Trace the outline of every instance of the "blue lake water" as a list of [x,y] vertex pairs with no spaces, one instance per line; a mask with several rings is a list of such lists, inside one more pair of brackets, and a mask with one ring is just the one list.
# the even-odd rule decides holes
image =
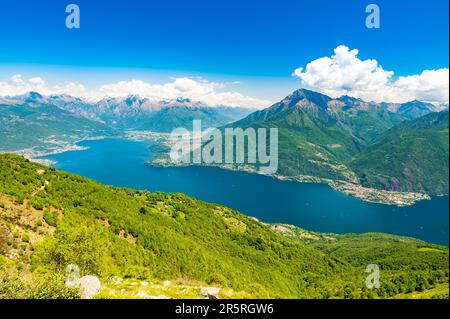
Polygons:
[[423,201],[409,207],[399,207],[365,202],[338,192],[325,185],[282,181],[270,177],[209,167],[193,167],[159,168],[146,166],[145,163],[151,156],[148,143],[117,139],[106,139],[94,141],[86,141],[79,144],[90,148],[83,151],[73,151],[45,157],[58,162],[53,167],[91,178],[102,183],[116,186],[167,192],[180,192],[202,200],[227,206],[266,222],[272,222],[292,224],[309,230],[321,232],[346,233],[382,232],[419,238],[423,240],[448,246],[449,232],[449,207],[448,196],[436,197],[429,201]]

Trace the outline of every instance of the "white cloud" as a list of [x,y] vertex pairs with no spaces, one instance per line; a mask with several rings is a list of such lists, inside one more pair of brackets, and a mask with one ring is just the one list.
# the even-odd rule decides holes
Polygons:
[[14,75],[13,75],[10,80],[11,80],[11,82],[18,84],[22,84],[23,82],[22,75],[18,74]]
[[34,77],[27,80],[32,84],[38,86],[45,86],[45,84],[44,80],[40,77]]
[[0,96],[12,96],[26,93],[30,91],[36,91],[44,95],[57,94],[66,94],[91,100],[99,100],[105,97],[124,97],[130,95],[138,95],[156,100],[167,99],[171,99],[182,97],[204,102],[211,106],[220,105],[225,105],[258,108],[262,108],[268,106],[272,102],[248,96],[235,92],[224,91],[226,85],[222,83],[210,82],[202,78],[190,78],[186,77],[178,78],[173,78],[172,81],[164,84],[155,84],[139,80],[121,81],[114,83],[103,84],[97,90],[87,90],[81,83],[69,82],[52,86],[47,85],[41,77],[35,77],[24,80],[21,74],[13,75],[8,81],[0,81]]
[[203,79],[195,79],[183,77],[185,78],[176,78],[171,82],[164,84],[152,84],[139,80],[123,81],[112,84],[103,85],[100,89],[100,95],[104,95],[116,97],[125,96],[131,94],[136,94],[150,98],[157,99],[168,99],[180,97],[185,97],[193,100],[202,101],[210,105],[227,105],[259,108],[268,106],[271,102],[247,96],[237,92],[221,92],[220,89],[224,88],[225,84],[214,82],[209,82]]
[[423,101],[435,101],[448,103],[449,99],[449,69],[442,68],[437,70],[425,70],[419,75],[414,75],[403,77],[399,77],[395,84],[396,88],[414,95],[414,98]]
[[46,85],[45,81],[40,77],[34,77],[27,79],[23,79],[23,75],[17,74],[12,76],[9,80],[5,81],[0,81],[0,96],[13,96],[17,95],[24,94],[31,91],[35,91],[45,95],[56,94],[68,94],[76,96],[86,96],[87,92],[83,85],[76,83],[71,82],[67,82],[63,84],[50,87]]
[[322,57],[307,64],[305,68],[300,67],[294,71],[293,75],[299,77],[302,86],[334,97],[338,97],[345,94],[369,101],[402,102],[410,101],[415,99],[424,101],[449,103],[449,69],[425,70],[420,74],[395,78],[393,71],[384,70],[377,60],[373,59],[362,60],[357,57],[359,52],[356,48],[352,50],[342,45],[334,49],[334,54],[330,57]]

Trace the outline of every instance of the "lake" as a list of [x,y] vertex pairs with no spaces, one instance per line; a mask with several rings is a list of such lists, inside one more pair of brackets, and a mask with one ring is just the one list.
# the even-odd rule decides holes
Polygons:
[[91,178],[102,183],[115,186],[166,192],[180,192],[198,199],[227,206],[265,222],[292,224],[312,231],[340,233],[382,232],[413,237],[448,246],[449,230],[449,207],[448,196],[436,197],[428,201],[423,201],[409,207],[399,207],[365,202],[338,192],[326,185],[285,181],[281,181],[267,176],[226,170],[210,167],[187,167],[159,168],[146,166],[145,163],[152,155],[149,149],[150,142],[137,142],[119,139],[106,139],[93,141],[85,141],[78,144],[90,148],[83,151],[72,151],[45,157],[57,162],[53,167]]

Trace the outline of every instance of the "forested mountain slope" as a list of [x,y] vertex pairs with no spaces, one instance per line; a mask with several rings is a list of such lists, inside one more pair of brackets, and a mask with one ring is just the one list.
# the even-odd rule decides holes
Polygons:
[[414,191],[435,194],[448,194],[449,186],[449,111],[444,111],[437,113],[432,113],[409,122],[405,122],[393,128],[384,134],[351,161],[350,166],[359,176],[363,185],[378,188],[406,191]]
[[278,141],[279,161],[278,175],[302,179],[338,180],[381,190],[408,192],[419,192],[433,195],[440,194],[448,194],[448,111],[433,112],[433,105],[417,101],[402,104],[369,102],[346,96],[334,99],[322,94],[301,88],[265,110],[258,111],[223,128],[278,128],[279,137]]

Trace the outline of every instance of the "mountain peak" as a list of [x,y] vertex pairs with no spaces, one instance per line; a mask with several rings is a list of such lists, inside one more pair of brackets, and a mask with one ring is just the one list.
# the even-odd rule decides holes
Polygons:
[[176,102],[183,103],[190,103],[192,102],[191,99],[182,97],[178,97],[176,100]]
[[425,102],[420,101],[416,99],[411,101],[403,103],[400,105],[407,106],[413,106],[423,108],[428,108],[433,106],[433,104]]
[[42,99],[43,97],[40,93],[32,91],[31,90],[28,94],[27,92],[27,96],[33,99]]
[[33,91],[31,91],[24,94],[11,97],[12,99],[22,101],[26,103],[34,103],[42,101],[45,98],[40,93]]
[[311,98],[320,97],[330,99],[332,99],[326,95],[323,94],[316,91],[311,90],[303,88],[301,88],[296,90],[290,95],[295,96],[302,97],[310,99]]
[[362,101],[360,102],[364,101],[362,99],[353,97],[348,95],[344,95],[336,99],[337,100],[345,103],[348,102],[355,102]]
[[48,96],[48,99],[53,102],[58,101],[69,103],[72,102],[81,102],[82,100],[81,98],[72,96],[73,95],[65,94],[56,94]]
[[125,99],[125,103],[129,106],[131,106],[135,104],[137,102],[141,102],[141,98],[137,95],[128,95]]
[[284,100],[281,102],[286,103],[290,106],[288,107],[294,106],[300,102],[300,101],[305,99],[313,103],[322,108],[327,108],[328,103],[331,99],[332,100],[329,96],[313,91],[306,89],[302,88],[295,91],[284,99]]

